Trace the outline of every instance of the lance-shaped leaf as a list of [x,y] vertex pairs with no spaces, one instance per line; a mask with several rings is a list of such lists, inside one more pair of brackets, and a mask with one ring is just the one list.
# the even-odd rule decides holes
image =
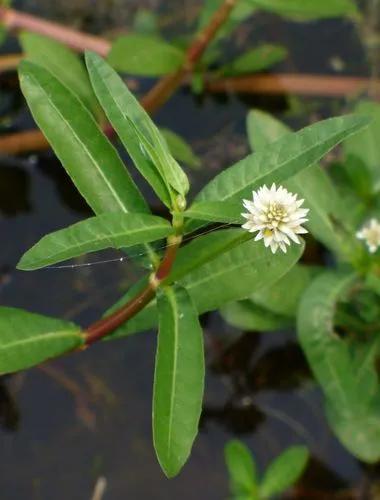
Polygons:
[[166,475],[172,477],[178,474],[190,454],[193,443],[198,431],[198,426],[201,410],[204,385],[204,369],[203,336],[196,309],[189,295],[185,289],[177,286],[165,288],[158,298],[159,328],[154,383],[153,408],[153,434],[154,444],[159,462]]
[[193,203],[190,208],[183,213],[184,218],[198,219],[202,221],[213,222],[221,222],[229,224],[242,224],[246,221],[239,213],[245,210],[241,202],[231,201],[201,201]]
[[166,237],[173,232],[171,225],[165,219],[147,214],[128,214],[122,212],[118,213],[106,213],[80,222],[68,227],[45,236],[27,252],[23,256],[18,265],[18,269],[25,270],[32,270],[47,266],[91,252],[102,250],[106,248],[127,248],[132,246],[150,242]]
[[232,248],[252,238],[250,234],[244,230],[235,228],[229,229],[221,229],[214,231],[207,232],[198,236],[187,244],[181,247],[178,252],[168,279],[169,283],[177,281],[185,276],[195,269],[206,263],[211,261]]
[[257,498],[257,476],[256,465],[250,451],[247,446],[240,441],[236,440],[231,440],[225,447],[224,453],[230,479],[231,491],[238,499],[240,494],[244,499],[246,494],[248,498],[253,500]]
[[56,78],[45,69],[32,63],[24,61],[20,66],[20,81],[21,87],[36,122],[41,129],[76,186],[96,214],[107,212],[144,212],[148,211],[145,201],[132,180],[116,151],[101,131],[91,115],[79,99]]
[[140,141],[131,122],[143,123],[150,119],[118,74],[98,55],[90,52],[86,53],[86,62],[92,85],[99,101],[105,112],[108,119],[117,133],[124,146],[127,150],[136,167],[154,190],[159,198],[168,206],[170,206],[170,194],[163,178],[157,168],[142,150]]
[[266,471],[259,489],[260,498],[264,499],[268,499],[283,492],[296,483],[302,474],[306,466],[309,457],[309,453],[306,447],[302,446],[292,446],[286,450],[269,465]]
[[159,197],[169,206],[170,201],[169,192],[170,186],[179,193],[183,195],[189,190],[189,184],[185,174],[172,156],[164,139],[148,115],[113,69],[99,56],[93,53],[86,53],[86,62],[94,90],[107,116],[141,173],[151,185]]
[[[291,245],[286,254],[278,253],[274,256],[261,242],[248,241],[237,246],[195,269],[179,281],[189,292],[195,304],[199,314],[219,308],[226,303],[247,298],[253,293],[270,286],[278,280],[294,266],[303,253],[304,245]],[[156,302],[151,302],[147,307],[124,325],[115,331],[111,338],[127,335],[146,329],[156,327],[157,321]]]
[[87,73],[84,65],[79,56],[64,45],[48,37],[36,33],[22,32],[19,37],[19,40],[28,60],[32,61],[48,70],[69,89],[78,96],[90,111],[96,115],[100,112],[99,104],[94,93]]
[[166,184],[179,193],[185,196],[189,189],[189,183],[186,175],[173,157],[165,140],[157,128],[151,120],[145,124],[145,133],[142,128],[137,126],[136,122],[131,122],[136,134],[139,139],[142,150],[147,157],[156,165],[162,176],[165,180]]
[[350,16],[354,16],[358,14],[358,8],[353,0],[285,0],[249,0],[252,5],[287,17],[305,20],[323,18],[339,17],[345,15]]
[[368,125],[369,119],[361,116],[349,115],[336,118],[331,118],[317,123],[279,139],[271,144],[264,150],[254,153],[217,175],[198,195],[195,201],[240,201],[244,198],[250,198],[252,190],[266,183],[281,182],[293,176],[319,160],[333,147],[347,137]]
[[163,39],[156,35],[142,34],[135,33],[117,38],[113,44],[107,58],[110,65],[119,71],[142,76],[159,76],[176,71],[184,63],[184,52],[178,48],[168,43]]
[[53,358],[78,347],[84,343],[79,327],[74,324],[13,308],[0,307],[0,375],[28,368],[40,363],[48,359]]

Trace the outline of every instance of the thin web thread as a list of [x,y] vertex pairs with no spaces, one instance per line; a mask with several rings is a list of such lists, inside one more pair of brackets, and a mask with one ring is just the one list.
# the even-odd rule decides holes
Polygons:
[[[45,270],[74,269],[86,267],[90,267],[99,265],[103,265],[113,263],[122,263],[128,261],[132,261],[140,257],[146,256],[149,252],[142,252],[131,255],[127,255],[115,258],[88,262],[83,263],[55,265],[45,267],[39,270]],[[240,218],[235,220],[228,223],[222,224],[217,227],[201,232],[194,236],[190,235],[186,236],[182,239],[182,243],[189,241],[194,241],[200,237],[215,231],[225,228],[234,224],[242,223]],[[166,244],[156,248],[155,251],[159,251],[164,250],[171,246],[170,244]]]

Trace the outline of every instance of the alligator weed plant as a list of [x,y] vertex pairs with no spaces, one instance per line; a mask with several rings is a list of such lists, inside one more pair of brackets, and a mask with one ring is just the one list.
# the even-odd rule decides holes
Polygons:
[[[188,203],[189,182],[185,173],[171,154],[160,132],[114,70],[100,57],[93,53],[86,53],[86,65],[94,93],[107,118],[126,149],[135,167],[167,209],[168,218],[155,216],[119,156],[81,99],[44,67],[27,61],[20,65],[20,83],[31,112],[75,185],[94,212],[95,216],[44,237],[23,256],[17,267],[29,271],[49,266],[91,252],[112,248],[145,256],[140,262],[146,269],[146,276],[131,287],[103,318],[83,329],[74,324],[12,308],[0,307],[0,373],[4,374],[24,369],[71,351],[80,351],[101,340],[119,339],[147,329],[158,328],[158,335],[153,397],[153,440],[159,463],[168,477],[175,476],[186,462],[197,434],[202,402],[205,371],[202,330],[198,315],[255,296],[266,295],[272,286],[291,275],[304,250],[301,234],[309,230],[336,254],[339,270],[322,273],[305,292],[299,311],[300,338],[317,378],[321,382],[329,400],[328,414],[334,428],[349,448],[362,447],[368,427],[377,432],[372,408],[378,392],[377,380],[371,367],[374,354],[373,342],[352,341],[355,351],[352,360],[350,347],[332,333],[332,308],[342,294],[356,302],[361,296],[352,292],[367,293],[372,284],[363,278],[369,272],[376,276],[376,254],[370,254],[356,237],[347,213],[337,208],[329,212],[334,201],[325,190],[325,173],[316,163],[337,144],[366,129],[371,120],[362,113],[327,119],[273,141],[264,141],[264,132],[256,136],[263,143],[255,152],[220,173]],[[361,231],[360,236],[377,248],[377,225],[373,223]],[[360,318],[346,311],[344,318],[362,323]],[[379,440],[369,436],[371,447],[379,446]],[[351,435],[354,425],[359,425],[362,432]],[[373,459],[375,454],[365,452],[364,458]],[[339,384],[335,376],[343,377],[344,385]]]

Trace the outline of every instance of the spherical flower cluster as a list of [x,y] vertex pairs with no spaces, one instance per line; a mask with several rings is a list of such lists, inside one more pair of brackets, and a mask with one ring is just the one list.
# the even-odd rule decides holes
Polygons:
[[297,199],[297,195],[291,193],[281,186],[277,188],[273,183],[270,189],[265,185],[252,193],[253,197],[252,201],[248,200],[243,200],[243,205],[249,212],[241,214],[247,221],[242,227],[250,232],[258,232],[254,240],[257,241],[263,239],[265,247],[270,247],[274,254],[279,247],[285,254],[287,250],[286,245],[290,245],[291,241],[299,244],[300,240],[297,235],[307,233],[306,229],[302,227],[302,223],[308,222],[306,216],[310,209],[300,208],[304,201],[303,199]]
[[363,226],[356,234],[357,238],[365,241],[367,245],[370,252],[373,253],[379,248],[380,244],[380,223],[376,218],[372,218],[369,223]]

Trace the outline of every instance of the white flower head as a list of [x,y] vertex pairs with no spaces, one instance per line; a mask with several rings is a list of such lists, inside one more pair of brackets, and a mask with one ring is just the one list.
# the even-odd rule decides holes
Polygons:
[[380,223],[378,219],[372,218],[369,223],[365,225],[356,233],[356,237],[361,240],[365,240],[366,243],[370,252],[373,253],[379,248],[380,244]]
[[290,245],[291,241],[299,244],[300,240],[297,235],[309,232],[301,225],[309,220],[305,217],[310,209],[300,208],[304,201],[303,199],[297,199],[297,195],[291,193],[281,186],[277,187],[273,183],[270,189],[265,185],[252,193],[253,197],[252,201],[248,200],[243,200],[243,205],[249,212],[241,214],[247,221],[242,227],[250,232],[258,232],[255,238],[255,242],[263,238],[265,247],[270,247],[274,254],[279,247],[285,254],[287,250],[286,245]]

